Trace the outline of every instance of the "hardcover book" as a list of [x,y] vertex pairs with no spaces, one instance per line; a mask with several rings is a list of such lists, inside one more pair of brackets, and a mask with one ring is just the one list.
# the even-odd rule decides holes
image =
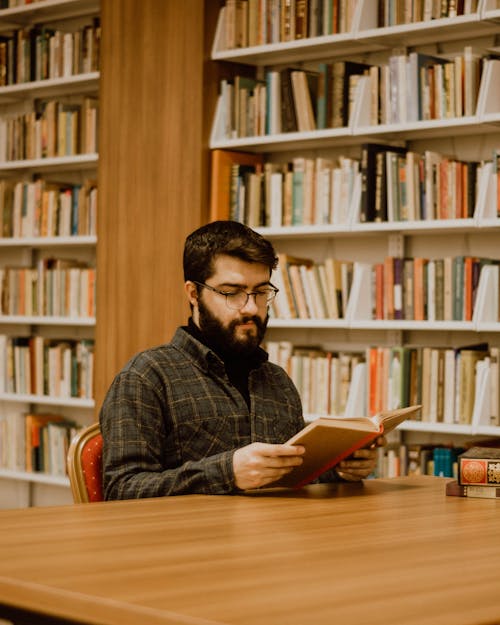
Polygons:
[[359,449],[367,446],[378,437],[391,431],[408,418],[416,416],[420,409],[420,404],[395,410],[382,412],[372,417],[319,417],[307,425],[286,443],[294,445],[303,445],[306,451],[302,457],[304,462],[289,473],[272,484],[273,487],[278,486],[299,488],[312,481],[327,470],[335,466],[354,452]]
[[500,486],[500,449],[492,447],[484,447],[474,446],[469,449],[460,455],[458,459],[458,482],[462,485],[468,485],[473,484],[487,486]]
[[500,487],[480,485],[460,484],[457,480],[453,480],[446,483],[446,496],[453,496],[475,498],[483,498],[500,499]]
[[212,151],[210,205],[210,221],[222,219],[229,219],[231,210],[231,189],[232,169],[234,165],[242,166],[240,165],[249,166],[254,169],[263,166],[263,155],[257,154],[217,149]]

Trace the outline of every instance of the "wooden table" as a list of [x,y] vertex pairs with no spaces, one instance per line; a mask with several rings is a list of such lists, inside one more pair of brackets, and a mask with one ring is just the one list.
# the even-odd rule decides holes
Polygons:
[[300,491],[270,491],[241,496],[189,496],[6,511],[0,513],[0,618],[28,613],[27,623],[50,623],[42,615],[88,624],[111,625],[404,625],[459,625],[500,623],[500,504],[495,500],[446,497],[444,478],[421,477],[367,481],[363,484],[310,486]]

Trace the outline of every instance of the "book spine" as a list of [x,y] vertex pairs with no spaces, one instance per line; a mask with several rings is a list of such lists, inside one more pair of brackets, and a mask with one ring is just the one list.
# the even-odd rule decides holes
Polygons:
[[500,498],[500,487],[477,485],[466,485],[458,483],[456,480],[446,483],[446,495],[451,496],[478,498],[483,498],[496,499]]

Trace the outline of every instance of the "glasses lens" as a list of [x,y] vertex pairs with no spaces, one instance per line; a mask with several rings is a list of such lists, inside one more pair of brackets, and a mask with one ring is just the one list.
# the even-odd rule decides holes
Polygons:
[[245,306],[248,300],[248,294],[244,291],[236,291],[238,292],[226,294],[226,302],[228,307],[235,310],[239,310]]
[[239,310],[246,306],[249,298],[252,294],[254,296],[256,305],[259,307],[266,307],[275,297],[276,291],[270,289],[268,290],[260,291],[249,294],[243,290],[232,293],[226,294],[226,301],[228,307],[235,310]]
[[264,306],[271,302],[274,299],[275,293],[273,290],[267,290],[265,291],[259,292],[255,295],[256,303],[259,306]]

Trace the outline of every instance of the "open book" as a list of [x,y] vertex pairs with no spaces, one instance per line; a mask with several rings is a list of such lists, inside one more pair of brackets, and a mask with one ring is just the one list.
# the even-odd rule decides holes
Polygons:
[[299,488],[315,479],[325,471],[333,467],[359,449],[367,446],[379,436],[389,432],[405,420],[416,415],[420,411],[421,405],[415,405],[409,407],[383,412],[371,417],[319,417],[310,423],[288,441],[286,444],[301,445],[305,447],[302,465],[296,467],[289,473],[276,482],[272,483],[272,487],[279,486]]

